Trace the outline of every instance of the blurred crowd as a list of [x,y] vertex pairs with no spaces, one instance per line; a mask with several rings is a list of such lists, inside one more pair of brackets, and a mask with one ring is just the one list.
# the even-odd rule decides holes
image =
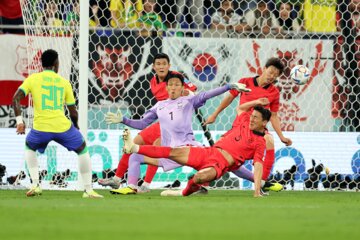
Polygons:
[[[319,1],[307,0],[90,0],[90,26],[120,29],[141,29],[142,34],[148,34],[151,29],[160,32],[170,29],[191,29],[199,31],[206,29],[219,32],[223,31],[231,33],[250,35],[256,37],[265,37],[285,34],[290,31],[295,32],[304,31],[309,32],[332,33],[340,30],[339,23],[341,16],[338,9],[339,0],[323,0]],[[32,24],[57,27],[76,26],[79,20],[80,7],[78,1],[70,0],[26,0],[27,4],[34,4],[36,11],[31,15]],[[0,0],[0,25],[23,24],[20,0]],[[360,29],[360,0],[350,0],[351,4],[348,7],[352,15],[353,25]],[[3,33],[12,32],[18,33],[21,29],[2,28]]]

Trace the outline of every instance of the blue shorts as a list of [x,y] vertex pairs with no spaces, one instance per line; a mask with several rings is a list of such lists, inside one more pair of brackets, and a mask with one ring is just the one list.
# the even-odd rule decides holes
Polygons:
[[83,137],[79,130],[72,125],[70,129],[65,132],[59,133],[45,132],[39,131],[32,129],[29,133],[26,138],[26,142],[29,148],[35,151],[38,151],[43,154],[48,144],[52,140],[60,144],[66,148],[70,151],[75,151],[80,148],[84,141]]

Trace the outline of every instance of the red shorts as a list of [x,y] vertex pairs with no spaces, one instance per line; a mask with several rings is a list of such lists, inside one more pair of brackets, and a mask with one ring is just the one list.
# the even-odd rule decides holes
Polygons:
[[229,166],[228,162],[217,148],[213,147],[190,147],[190,151],[188,161],[186,165],[191,167],[199,171],[200,170],[205,168],[212,167],[215,169],[217,173],[216,178],[220,178],[222,175],[228,171]]
[[160,130],[160,126],[159,122],[157,122],[147,127],[140,132],[139,133],[139,134],[142,138],[145,143],[145,145],[153,145],[154,142],[159,138],[160,138],[161,134]]

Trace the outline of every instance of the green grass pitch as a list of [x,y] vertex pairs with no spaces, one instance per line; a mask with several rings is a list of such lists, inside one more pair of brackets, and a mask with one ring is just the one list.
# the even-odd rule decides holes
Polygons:
[[113,239],[148,239],[161,240],[180,239],[184,240],[191,239],[243,239],[247,240],[254,239],[270,240],[275,239],[329,239],[343,240],[359,239],[360,201],[360,193],[354,192],[313,192],[285,191],[278,193],[272,193],[267,197],[259,199],[252,198],[252,191],[210,191],[208,195],[194,196],[183,198],[171,197],[160,197],[158,189],[147,194],[126,196],[112,195],[106,190],[98,191],[106,197],[102,199],[81,199],[81,192],[69,191],[44,191],[41,197],[25,198],[25,191],[13,190],[0,190],[0,236],[1,240],[16,239]]

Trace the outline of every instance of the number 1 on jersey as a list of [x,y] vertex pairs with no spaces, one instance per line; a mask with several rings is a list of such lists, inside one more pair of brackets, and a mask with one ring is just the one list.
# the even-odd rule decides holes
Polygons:
[[171,118],[172,121],[173,119],[173,112],[168,113],[170,114]]

